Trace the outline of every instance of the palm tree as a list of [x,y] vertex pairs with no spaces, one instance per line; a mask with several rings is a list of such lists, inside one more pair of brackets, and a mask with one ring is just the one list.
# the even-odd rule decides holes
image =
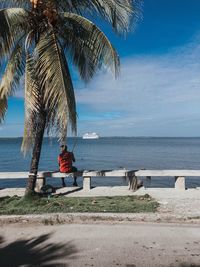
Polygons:
[[0,123],[4,120],[5,114],[7,110],[7,105],[8,97],[13,95],[14,91],[18,88],[22,78],[24,78],[25,98],[25,121],[23,141],[21,150],[25,153],[32,148],[32,157],[29,176],[26,193],[28,194],[34,192],[44,132],[48,132],[53,129],[61,141],[65,140],[67,134],[68,124],[71,128],[72,132],[76,134],[76,106],[73,86],[69,68],[69,61],[73,63],[77,68],[82,80],[88,82],[102,66],[106,66],[110,68],[116,77],[119,72],[119,58],[115,50],[110,42],[103,32],[93,23],[81,15],[88,13],[90,17],[95,14],[99,15],[111,23],[115,32],[120,33],[127,33],[130,28],[130,19],[131,17],[136,21],[140,15],[141,0],[54,0],[0,0],[0,58],[2,63],[0,66],[4,73],[1,80],[0,89]]

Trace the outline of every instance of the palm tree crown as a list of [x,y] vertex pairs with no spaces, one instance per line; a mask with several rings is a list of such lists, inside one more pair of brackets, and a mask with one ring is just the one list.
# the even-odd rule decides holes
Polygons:
[[61,139],[65,138],[67,130],[67,124],[71,125],[72,131],[76,133],[76,108],[74,92],[68,64],[68,57],[70,57],[80,73],[80,77],[85,81],[90,80],[98,70],[104,65],[109,67],[116,76],[119,71],[119,58],[114,48],[103,32],[94,24],[89,20],[82,16],[83,13],[95,13],[99,14],[110,22],[114,30],[118,33],[127,32],[130,26],[130,18],[133,13],[135,20],[140,14],[140,7],[141,1],[117,0],[50,0],[11,0],[9,1],[0,1],[1,10],[0,11],[0,58],[5,60],[6,68],[3,63],[1,67],[4,71],[0,86],[0,121],[3,121],[7,108],[7,99],[18,88],[21,77],[24,75],[25,79],[25,127],[22,148],[25,151],[32,146],[37,131],[36,131],[40,118],[40,114],[43,113],[46,119],[46,127],[48,133],[51,128],[55,128]]
[[0,68],[3,72],[0,87],[0,123],[3,121],[7,110],[7,105],[8,97],[14,94],[14,91],[18,88],[22,77],[24,77],[25,91],[25,123],[22,150],[25,152],[33,146],[33,153],[30,171],[30,175],[27,189],[33,192],[37,177],[37,173],[44,131],[54,129],[61,140],[65,139],[69,123],[73,132],[76,133],[76,107],[74,91],[68,63],[70,59],[77,68],[82,80],[89,81],[99,69],[103,66],[109,67],[116,77],[119,72],[119,68],[120,64],[118,55],[110,42],[103,32],[93,23],[82,15],[89,14],[89,16],[96,14],[107,20],[112,26],[116,33],[125,33],[129,31],[131,17],[136,21],[140,15],[140,9],[142,0],[0,0]]

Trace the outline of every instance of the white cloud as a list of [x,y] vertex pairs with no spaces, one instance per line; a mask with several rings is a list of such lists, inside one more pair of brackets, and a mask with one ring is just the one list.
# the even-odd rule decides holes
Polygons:
[[[104,135],[113,135],[118,128],[116,135],[172,135],[200,135],[200,52],[199,37],[194,42],[185,47],[174,50],[167,54],[162,56],[158,55],[135,57],[124,59],[122,60],[121,75],[116,81],[108,73],[99,75],[88,85],[84,88],[76,91],[78,103],[90,108],[90,112],[106,113],[113,112],[120,112],[122,115],[112,120],[106,120],[104,119],[96,121],[80,121],[79,127],[80,131],[85,131],[87,128],[100,131]],[[186,126],[192,128],[186,130]]]
[[[79,114],[78,128],[80,134],[87,131],[96,131],[103,135],[132,135],[175,136],[200,136],[200,36],[197,36],[193,42],[183,47],[177,48],[164,55],[146,55],[122,59],[121,70],[121,75],[116,81],[110,73],[102,73],[96,76],[90,84],[76,89],[76,94],[77,102],[85,107],[83,113]],[[18,90],[16,97],[23,97],[23,91]]]

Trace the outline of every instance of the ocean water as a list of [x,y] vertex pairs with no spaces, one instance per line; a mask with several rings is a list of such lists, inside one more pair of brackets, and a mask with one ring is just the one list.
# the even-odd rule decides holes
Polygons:
[[[80,138],[68,138],[67,142],[69,150],[74,148],[74,152],[76,160],[75,166],[79,169],[91,170],[106,169],[117,169],[121,168],[136,169],[200,169],[200,138],[170,138],[120,137],[108,137],[95,140],[87,140]],[[20,150],[22,138],[0,138],[0,172],[15,171],[28,171],[29,169],[31,155],[24,157]],[[39,170],[58,170],[57,157],[59,153],[59,145],[56,139],[45,138],[43,144]],[[145,186],[150,187],[174,187],[174,178],[169,178],[156,177],[149,180],[143,178]],[[93,186],[118,185],[125,185],[127,182],[118,177],[108,178],[110,177],[104,177],[100,178],[95,178],[91,181]],[[8,180],[0,179],[0,188],[7,187],[23,187],[26,183],[26,179],[18,179]],[[200,186],[200,177],[190,177],[186,179],[186,187],[192,187]],[[58,186],[61,184],[59,179],[49,179],[48,183]],[[72,180],[66,181],[69,186],[72,184]],[[77,183],[81,184],[83,180],[79,179]]]

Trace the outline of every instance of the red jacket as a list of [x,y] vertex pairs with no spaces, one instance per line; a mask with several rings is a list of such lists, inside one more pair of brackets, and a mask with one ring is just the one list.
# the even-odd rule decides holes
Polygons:
[[73,152],[65,152],[61,153],[58,157],[58,161],[60,169],[60,172],[66,172],[66,173],[71,171],[72,169],[72,163],[76,161],[75,160]]

